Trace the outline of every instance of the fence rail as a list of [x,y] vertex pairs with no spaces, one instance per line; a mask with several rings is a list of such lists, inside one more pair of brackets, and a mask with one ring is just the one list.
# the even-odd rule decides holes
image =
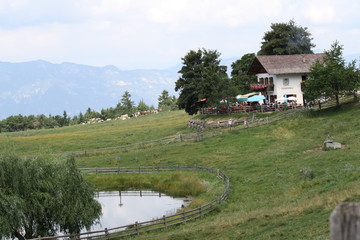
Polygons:
[[250,115],[246,121],[246,124],[242,125],[232,126],[231,128],[205,129],[199,129],[195,133],[179,134],[174,135],[158,139],[132,143],[133,144],[127,144],[110,147],[77,151],[70,151],[62,153],[63,154],[83,155],[102,152],[115,150],[118,151],[127,151],[131,149],[143,149],[147,148],[161,145],[165,145],[174,143],[192,141],[201,141],[206,138],[209,138],[220,135],[227,131],[240,130],[258,126],[271,123],[276,121],[295,116],[304,110],[290,110],[286,111],[280,112],[274,116],[269,116],[258,118],[255,113]]
[[172,171],[200,171],[212,173],[224,181],[225,185],[225,189],[220,196],[218,196],[210,202],[190,210],[178,212],[178,213],[153,220],[142,222],[136,222],[133,224],[126,225],[113,228],[106,228],[102,230],[95,231],[76,234],[72,234],[57,236],[41,237],[30,240],[69,239],[73,240],[78,239],[112,239],[134,235],[138,235],[147,232],[166,228],[193,220],[199,218],[212,211],[228,198],[230,187],[230,181],[227,175],[223,173],[220,169],[202,166],[178,166],[151,166],[129,167],[115,167],[93,168],[80,168],[80,171],[85,174],[105,174],[144,173],[148,173]]

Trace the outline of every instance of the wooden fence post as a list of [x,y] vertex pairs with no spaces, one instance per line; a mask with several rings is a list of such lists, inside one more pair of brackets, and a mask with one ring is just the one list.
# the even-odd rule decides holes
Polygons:
[[71,240],[75,240],[78,239],[76,233],[72,233],[70,237]]
[[342,203],[335,208],[330,217],[330,240],[360,240],[360,203]]
[[135,225],[135,227],[137,235],[139,235],[139,230],[138,223],[136,220]]
[[167,216],[163,215],[163,221],[166,228],[167,226],[166,217]]
[[107,240],[108,238],[109,233],[107,228],[105,228],[105,236]]

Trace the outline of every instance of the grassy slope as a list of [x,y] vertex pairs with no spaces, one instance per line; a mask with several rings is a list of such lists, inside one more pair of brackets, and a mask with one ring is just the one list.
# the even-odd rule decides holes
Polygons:
[[[232,186],[229,199],[218,212],[191,223],[166,230],[140,236],[135,239],[328,239],[328,218],[333,208],[341,201],[360,201],[359,175],[360,167],[358,160],[360,153],[360,123],[357,117],[360,113],[360,109],[358,105],[351,108],[311,113],[255,128],[233,131],[199,142],[186,142],[155,146],[150,148],[138,148],[127,151],[121,150],[113,150],[100,153],[82,155],[77,158],[79,166],[116,166],[115,156],[121,156],[121,165],[138,165],[197,164],[221,168],[230,177]],[[0,146],[5,151],[9,146],[27,154],[32,154],[41,149],[45,139],[52,138],[46,142],[47,149],[56,152],[87,149],[116,145],[124,142],[141,141],[145,139],[154,139],[184,131],[188,117],[183,112],[175,112],[143,117],[118,123],[108,123],[90,126],[81,126],[52,130],[0,135]],[[323,152],[317,151],[329,132],[334,140],[346,145],[340,150]]]
[[[6,146],[5,148],[11,148],[23,154],[31,154],[41,152],[61,153],[65,151],[80,151],[111,147],[128,144],[140,141],[144,141],[158,139],[175,134],[184,128],[184,124],[190,117],[180,112],[174,113],[160,113],[161,117],[155,114],[141,117],[127,121],[110,121],[99,124],[83,125],[77,125],[69,127],[53,129],[12,133],[6,133],[0,134],[0,146]],[[6,150],[0,147],[0,152]]]

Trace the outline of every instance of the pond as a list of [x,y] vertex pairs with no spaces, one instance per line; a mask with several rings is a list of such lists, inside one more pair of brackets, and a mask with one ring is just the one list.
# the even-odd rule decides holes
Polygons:
[[96,200],[99,201],[102,207],[102,215],[100,218],[100,223],[92,226],[90,231],[101,230],[107,228],[112,228],[125,225],[134,224],[136,221],[141,222],[163,217],[163,215],[168,215],[175,214],[177,210],[185,206],[189,203],[190,199],[184,198],[174,198],[158,192],[149,190],[128,190],[124,191],[101,191],[96,193]]

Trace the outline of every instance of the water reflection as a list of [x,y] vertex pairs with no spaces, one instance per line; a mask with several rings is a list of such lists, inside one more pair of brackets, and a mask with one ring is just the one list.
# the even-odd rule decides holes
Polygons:
[[189,199],[179,198],[174,198],[158,192],[146,190],[137,191],[133,190],[127,191],[101,191],[97,193],[96,200],[99,201],[102,207],[102,215],[100,219],[100,223],[92,226],[91,231],[107,228],[111,228],[135,223],[136,221],[141,222],[153,219],[160,218],[164,215],[170,215],[176,213],[177,210],[188,203]]

